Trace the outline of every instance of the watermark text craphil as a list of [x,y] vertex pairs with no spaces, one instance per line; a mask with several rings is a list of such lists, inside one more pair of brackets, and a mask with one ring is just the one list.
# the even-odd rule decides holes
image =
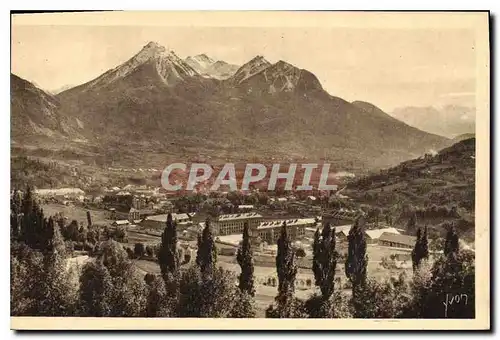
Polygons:
[[161,181],[162,187],[168,191],[177,191],[181,190],[192,191],[201,187],[209,191],[216,191],[223,187],[228,190],[233,191],[239,190],[246,191],[257,185],[272,192],[278,187],[284,191],[336,190],[337,186],[331,179],[330,164],[318,164],[314,163],[300,164],[293,163],[285,164],[268,164],[250,163],[237,166],[233,163],[227,163],[217,169],[211,165],[203,163],[193,163],[189,165],[182,163],[174,163],[167,166],[162,172]]

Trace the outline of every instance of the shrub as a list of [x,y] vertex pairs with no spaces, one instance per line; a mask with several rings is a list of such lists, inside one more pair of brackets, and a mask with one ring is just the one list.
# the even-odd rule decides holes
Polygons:
[[136,258],[141,258],[145,253],[145,248],[143,243],[136,243],[134,247],[134,254]]

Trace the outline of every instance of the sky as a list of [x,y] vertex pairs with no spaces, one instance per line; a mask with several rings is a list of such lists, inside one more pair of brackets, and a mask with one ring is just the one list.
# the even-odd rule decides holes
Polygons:
[[463,28],[397,28],[303,27],[184,27],[59,25],[12,25],[12,53],[11,72],[48,91],[55,91],[63,87],[79,85],[90,80],[128,60],[150,41],[154,41],[176,52],[181,58],[203,53],[215,59],[241,65],[259,54],[271,62],[283,60],[315,74],[328,93],[350,101],[361,100],[370,102],[389,112],[398,107],[413,106],[475,105],[476,75],[475,31]]

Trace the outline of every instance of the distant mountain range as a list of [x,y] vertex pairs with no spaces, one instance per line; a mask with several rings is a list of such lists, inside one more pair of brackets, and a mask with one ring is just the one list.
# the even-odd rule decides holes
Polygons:
[[[315,75],[281,60],[272,64],[262,56],[257,56],[240,67],[212,59],[204,54],[182,59],[173,52],[151,41],[129,60],[88,82],[52,96],[11,74],[12,135],[17,145],[36,143],[38,137],[54,138],[54,147],[64,142],[64,148],[74,148],[124,161],[150,162],[153,154],[159,155],[153,162],[165,162],[165,156],[182,160],[190,160],[200,157],[222,160],[276,159],[327,160],[345,168],[354,167],[376,167],[394,164],[403,160],[421,155],[431,149],[439,149],[452,143],[449,139],[419,130],[390,116],[374,105],[359,101],[351,103],[327,93]],[[128,154],[127,158],[120,158],[120,154]]]
[[216,61],[204,54],[200,54],[192,57],[186,57],[185,62],[203,76],[222,80],[230,77],[238,70],[239,66],[228,63],[220,60]]
[[390,115],[410,125],[418,128],[424,131],[452,138],[462,134],[471,133],[475,133],[475,119],[476,111],[474,107],[469,107],[453,105],[448,105],[441,108],[429,107],[404,107],[395,109]]

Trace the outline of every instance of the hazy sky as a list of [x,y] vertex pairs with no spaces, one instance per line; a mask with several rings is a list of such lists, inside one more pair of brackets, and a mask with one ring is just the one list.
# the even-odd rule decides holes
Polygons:
[[440,106],[448,104],[475,105],[475,49],[474,31],[465,29],[386,29],[334,28],[250,28],[196,27],[82,26],[12,26],[12,72],[36,84],[43,89],[52,91],[68,85],[77,85],[90,80],[130,58],[151,40],[173,50],[181,57],[203,53],[213,58],[241,65],[257,55],[262,55],[271,62],[283,60],[314,73],[329,93],[349,101],[362,100],[371,102],[387,111],[402,106]]

